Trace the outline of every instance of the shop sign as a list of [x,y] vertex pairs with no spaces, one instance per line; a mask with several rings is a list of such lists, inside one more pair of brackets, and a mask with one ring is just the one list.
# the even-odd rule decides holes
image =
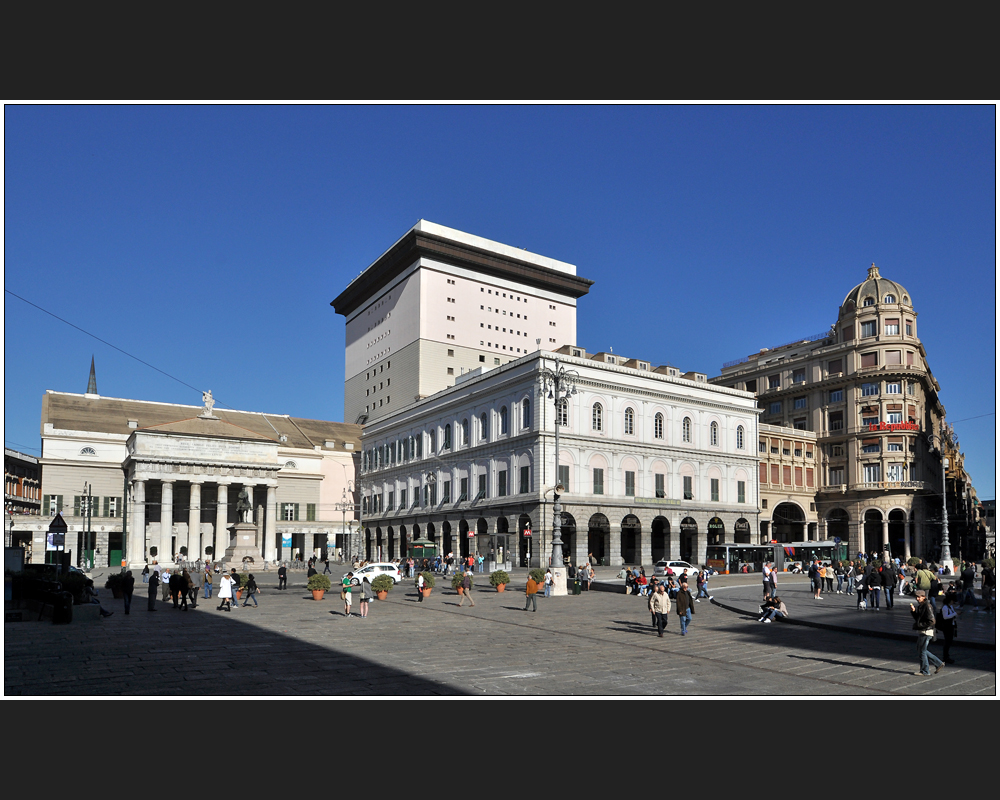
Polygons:
[[918,424],[912,422],[900,423],[891,423],[882,422],[874,424],[867,425],[868,432],[887,431],[920,431]]

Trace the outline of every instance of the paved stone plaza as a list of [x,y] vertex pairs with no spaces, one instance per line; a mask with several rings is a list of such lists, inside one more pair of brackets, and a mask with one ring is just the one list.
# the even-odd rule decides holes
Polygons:
[[988,697],[996,694],[995,615],[965,612],[952,656],[957,661],[932,678],[913,676],[917,663],[907,599],[892,611],[858,613],[852,597],[833,595],[814,602],[803,577],[783,575],[778,588],[797,624],[759,624],[753,614],[761,591],[755,575],[718,576],[710,583],[715,602],[699,602],[688,636],[681,638],[675,613],[662,640],[654,634],[644,598],[626,596],[611,569],[599,571],[600,590],[562,598],[538,598],[538,613],[523,612],[525,570],[514,571],[514,584],[503,594],[490,589],[486,575],[477,575],[476,607],[459,607],[449,579],[439,578],[430,598],[419,604],[411,580],[399,585],[384,602],[373,602],[368,619],[346,618],[336,590],[317,603],[306,590],[304,573],[292,572],[287,591],[277,591],[275,573],[258,573],[260,606],[219,613],[216,601],[204,601],[186,613],[158,600],[156,614],[146,611],[145,585],[138,582],[131,615],[125,616],[121,601],[104,600],[113,617],[62,625],[32,619],[5,624],[5,696],[92,695],[161,696],[218,695],[269,696],[755,696]]

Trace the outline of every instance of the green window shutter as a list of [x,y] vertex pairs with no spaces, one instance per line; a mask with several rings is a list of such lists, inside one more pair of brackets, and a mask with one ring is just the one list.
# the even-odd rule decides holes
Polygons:
[[103,497],[103,512],[102,516],[106,518],[110,516],[110,497]]
[[48,516],[50,507],[50,495],[43,495],[42,512],[43,516]]
[[307,504],[307,521],[316,521],[316,504],[312,503]]
[[301,505],[297,503],[295,504],[294,505],[294,521],[299,521],[299,505]]
[[81,510],[81,496],[74,496],[74,506],[73,517],[79,517]]
[[57,513],[61,513],[63,509],[63,505],[64,495],[57,495]]

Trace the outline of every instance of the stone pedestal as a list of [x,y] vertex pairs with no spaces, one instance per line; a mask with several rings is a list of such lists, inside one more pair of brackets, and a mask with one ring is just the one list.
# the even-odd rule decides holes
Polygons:
[[567,596],[568,592],[567,587],[567,572],[565,568],[561,567],[551,567],[553,579],[551,593],[552,596]]
[[258,530],[255,524],[247,522],[240,522],[228,528],[233,537],[233,543],[225,550],[225,562],[230,567],[240,567],[244,558],[251,557],[255,566],[261,566],[263,559],[257,543],[257,536]]

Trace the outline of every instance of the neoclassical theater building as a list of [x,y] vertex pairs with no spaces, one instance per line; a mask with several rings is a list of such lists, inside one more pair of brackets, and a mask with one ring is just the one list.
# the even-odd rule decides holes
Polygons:
[[[513,563],[546,564],[551,545],[554,489],[560,483],[565,553],[578,564],[590,554],[607,564],[646,563],[667,556],[703,563],[708,542],[749,541],[757,512],[757,409],[753,393],[708,384],[706,376],[611,353],[590,354],[575,345],[577,301],[593,282],[579,277],[572,265],[422,220],[348,286],[331,305],[347,319],[345,414],[364,424],[359,476],[366,554],[370,557],[398,557],[418,537],[432,540],[446,553],[479,553]],[[546,378],[561,368],[575,391],[557,407]],[[555,455],[556,413],[559,417],[559,458]]]
[[[926,360],[926,352],[918,336],[917,313],[911,295],[902,285],[881,276],[877,266],[870,266],[866,279],[849,290],[829,331],[807,339],[759,352],[725,365],[713,384],[756,394],[763,428],[772,433],[784,428],[792,434],[812,432],[818,447],[816,466],[819,478],[813,497],[787,497],[775,507],[762,510],[761,519],[793,538],[840,538],[849,544],[850,552],[890,550],[894,556],[936,557],[942,530],[942,433],[945,410],[938,396],[940,388]],[[775,435],[767,440],[769,450],[783,437]],[[775,485],[780,488],[781,478],[775,471]]]
[[138,568],[155,556],[158,561],[205,559],[208,546],[218,560],[235,544],[233,526],[241,519],[253,524],[249,543],[267,562],[290,558],[297,552],[305,558],[331,547],[351,548],[349,520],[354,518],[353,478],[360,447],[360,429],[355,425],[216,408],[208,392],[203,407],[99,396],[92,376],[89,391],[83,395],[50,391],[43,397],[41,421],[42,517],[15,517],[15,531],[28,549],[30,562],[40,563],[51,557],[47,531],[53,516],[61,515],[67,526],[65,546],[76,564],[84,550],[96,566],[117,566],[123,560]]

